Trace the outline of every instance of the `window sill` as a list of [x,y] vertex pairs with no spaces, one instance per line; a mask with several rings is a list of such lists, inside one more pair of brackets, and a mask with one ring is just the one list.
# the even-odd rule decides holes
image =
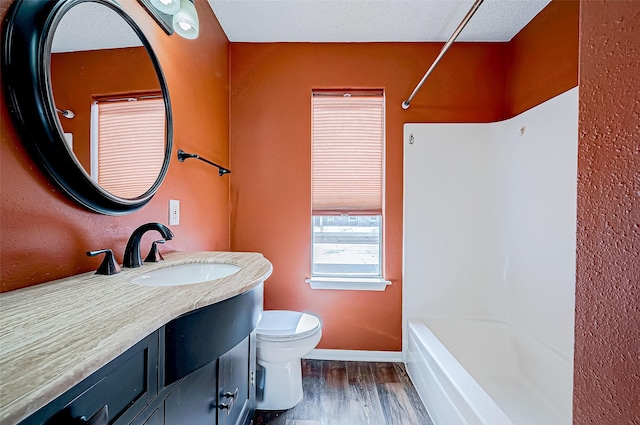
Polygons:
[[384,291],[388,285],[391,285],[391,281],[386,280],[382,278],[360,278],[338,277],[334,278],[326,277],[313,277],[304,280],[310,284],[311,289],[338,290],[354,290],[377,291]]

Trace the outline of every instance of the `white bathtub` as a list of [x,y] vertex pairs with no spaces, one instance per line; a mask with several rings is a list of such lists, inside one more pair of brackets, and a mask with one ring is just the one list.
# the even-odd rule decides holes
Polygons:
[[407,370],[435,425],[501,425],[505,424],[528,425],[571,425],[572,393],[572,365],[570,361],[542,343],[524,335],[516,335],[507,324],[489,320],[425,319],[409,318],[408,323],[408,349],[406,355]]

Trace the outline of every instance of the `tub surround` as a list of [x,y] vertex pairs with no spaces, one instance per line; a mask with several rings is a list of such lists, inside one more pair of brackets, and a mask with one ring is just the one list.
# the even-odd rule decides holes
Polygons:
[[[158,263],[145,263],[143,267],[128,269],[111,276],[96,275],[92,272],[6,293],[0,295],[0,424],[16,423],[54,399],[115,358],[156,330],[182,314],[222,301],[255,288],[272,273],[272,264],[259,253],[217,252],[176,252],[164,254],[166,260]],[[144,273],[164,267],[190,263],[225,263],[239,265],[242,269],[230,276],[212,281],[182,286],[160,287],[145,287],[131,283],[132,279]]]
[[[427,320],[427,326],[421,326],[430,337],[408,336],[404,352],[418,353],[429,363],[435,347],[445,346],[490,397],[470,397],[462,390],[461,403],[454,403],[464,411],[486,405],[481,399],[491,398],[513,422],[519,424],[567,424],[571,422],[575,292],[577,134],[578,118],[578,89],[574,88],[509,120],[485,124],[405,124],[405,213],[404,312],[405,322],[418,318]],[[461,388],[467,380],[451,370],[448,365],[441,365],[443,382]],[[486,423],[492,425],[502,423],[489,416],[462,421],[434,416],[434,423]],[[469,326],[432,328],[433,319],[447,319],[452,323],[469,322]],[[417,378],[413,371],[428,370],[420,367],[408,369],[412,379],[434,383],[429,375]],[[467,334],[468,345],[460,347],[456,337]],[[464,362],[459,353],[474,352],[474,358]],[[423,391],[417,386],[426,403],[433,391]],[[498,358],[499,353],[513,356]]]

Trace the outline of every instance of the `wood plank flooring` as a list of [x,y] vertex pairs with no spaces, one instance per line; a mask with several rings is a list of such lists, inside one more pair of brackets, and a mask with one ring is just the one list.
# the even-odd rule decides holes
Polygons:
[[257,411],[253,419],[253,425],[433,425],[433,424],[405,370],[404,364],[384,362],[353,362],[303,359],[302,364],[304,399],[293,408],[285,411]]

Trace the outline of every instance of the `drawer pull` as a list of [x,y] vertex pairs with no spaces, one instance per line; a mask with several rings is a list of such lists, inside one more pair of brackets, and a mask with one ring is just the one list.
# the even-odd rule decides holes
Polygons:
[[228,403],[219,403],[218,406],[219,409],[226,409],[227,411],[227,415],[229,415],[238,396],[238,388],[236,388],[234,392],[224,392],[223,395],[224,398],[228,399]]
[[98,412],[96,412],[88,421],[85,416],[82,416],[79,421],[80,424],[91,425],[109,425],[108,410],[108,405],[104,405]]
[[226,392],[222,395],[227,398],[237,399],[238,395],[238,393],[239,389],[237,387],[233,393],[229,392]]

